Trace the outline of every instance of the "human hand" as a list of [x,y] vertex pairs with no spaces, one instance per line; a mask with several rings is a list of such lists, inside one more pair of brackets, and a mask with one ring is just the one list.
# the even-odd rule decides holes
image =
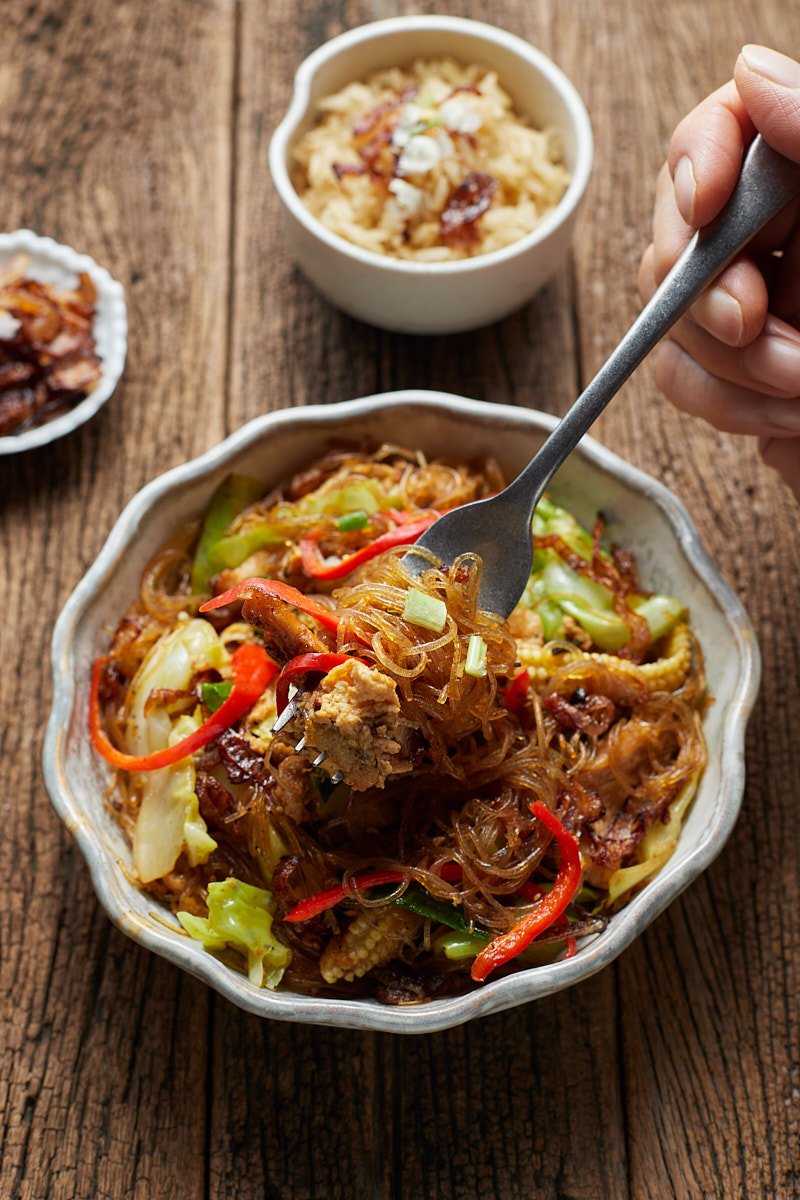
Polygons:
[[[721,430],[757,436],[762,459],[780,472],[800,500],[800,202],[791,205],[767,226],[678,322],[656,352],[655,368],[658,387],[679,409],[703,418]],[[733,80],[707,98],[677,126],[658,180],[653,223],[653,241],[643,256],[639,273],[639,291],[644,301],[650,297],[695,232],[719,213],[736,185],[745,149],[758,130],[773,148],[800,163],[800,63],[762,46],[745,46],[737,60]]]

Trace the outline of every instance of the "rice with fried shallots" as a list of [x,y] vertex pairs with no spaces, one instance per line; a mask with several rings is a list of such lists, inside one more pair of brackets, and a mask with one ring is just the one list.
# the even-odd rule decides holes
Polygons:
[[449,58],[414,61],[409,67],[381,70],[318,102],[318,122],[304,134],[293,151],[293,181],[305,205],[327,229],[367,251],[419,262],[446,262],[498,250],[528,235],[565,194],[570,178],[555,129],[536,130],[514,111],[512,100],[499,84],[496,73],[478,65],[462,65]]

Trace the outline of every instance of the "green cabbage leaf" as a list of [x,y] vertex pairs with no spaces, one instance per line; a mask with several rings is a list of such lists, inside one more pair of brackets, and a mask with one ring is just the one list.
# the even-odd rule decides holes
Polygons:
[[[200,711],[173,719],[162,705],[146,710],[148,698],[155,689],[186,690],[195,672],[208,668],[223,670],[229,663],[229,656],[213,627],[202,619],[188,619],[162,636],[149,651],[131,683],[125,732],[126,748],[132,754],[145,755],[175,744],[198,728],[201,722]],[[133,860],[141,881],[146,884],[170,872],[184,849],[192,866],[206,861],[217,844],[208,833],[195,792],[196,774],[192,756],[170,767],[140,774],[141,801],[133,837]]]
[[212,952],[230,948],[242,954],[247,962],[248,977],[255,986],[273,989],[277,987],[291,959],[291,951],[277,939],[273,931],[274,899],[269,892],[231,877],[208,885],[208,918],[202,918],[186,912],[178,912],[177,917],[185,931]]

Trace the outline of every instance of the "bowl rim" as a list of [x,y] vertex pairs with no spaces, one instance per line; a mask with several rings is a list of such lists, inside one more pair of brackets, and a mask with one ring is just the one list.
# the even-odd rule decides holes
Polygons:
[[[268,159],[273,184],[283,204],[308,232],[329,247],[364,265],[410,276],[437,276],[466,274],[513,259],[540,244],[573,216],[582,201],[592,171],[594,143],[590,120],[584,103],[574,84],[552,59],[519,36],[483,22],[465,18],[439,15],[419,15],[388,18],[356,27],[332,38],[312,52],[300,65],[295,73],[293,92],[287,112],[275,130],[270,141]],[[362,248],[326,228],[307,208],[292,183],[287,164],[290,143],[298,126],[308,111],[312,82],[320,66],[353,46],[402,32],[410,29],[464,32],[513,52],[547,80],[565,103],[575,132],[576,158],[569,185],[564,195],[531,232],[505,247],[469,258],[444,262],[420,262],[396,258]]]
[[96,559],[65,604],[55,626],[52,643],[53,699],[43,749],[44,779],[54,809],[76,839],[89,868],[94,890],[111,920],[132,939],[194,975],[246,1011],[273,1019],[407,1034],[435,1032],[560,991],[595,974],[616,958],[716,857],[732,832],[741,804],[744,782],[744,733],[759,685],[760,657],[752,626],[743,606],[711,560],[683,503],[663,484],[587,436],[576,452],[653,501],[668,521],[684,559],[714,597],[729,628],[740,668],[722,736],[719,792],[712,817],[698,843],[679,864],[670,862],[619,914],[604,933],[585,946],[575,958],[518,972],[486,984],[473,992],[406,1008],[383,1007],[372,1001],[334,999],[258,989],[157,914],[149,924],[125,907],[116,886],[124,876],[122,864],[107,850],[70,789],[63,769],[66,740],[76,701],[76,674],[72,651],[75,630],[135,538],[142,519],[171,492],[201,480],[280,428],[311,423],[322,429],[382,412],[412,408],[440,414],[446,419],[490,427],[507,425],[548,433],[558,420],[541,412],[420,389],[407,389],[338,403],[285,409],[259,416],[203,454],[160,475],[144,486],[125,506]]
[[95,416],[112,395],[123,372],[127,350],[127,310],[123,285],[89,255],[77,253],[72,247],[26,228],[0,235],[0,254],[22,252],[37,254],[72,273],[87,272],[97,289],[98,298],[107,310],[107,317],[101,318],[96,309],[93,328],[104,318],[109,334],[109,351],[101,360],[101,376],[93,390],[81,401],[65,413],[21,433],[0,436],[0,456],[18,453],[45,445],[70,433]]

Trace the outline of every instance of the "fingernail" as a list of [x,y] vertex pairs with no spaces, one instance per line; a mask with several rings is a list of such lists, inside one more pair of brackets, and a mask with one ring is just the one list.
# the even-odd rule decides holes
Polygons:
[[676,201],[682,216],[687,223],[693,224],[696,189],[696,182],[691,159],[687,156],[683,156],[678,162],[676,166],[673,179]]
[[698,299],[692,309],[692,315],[696,322],[709,332],[729,345],[736,346],[740,343],[744,325],[742,308],[735,297],[721,287],[712,287]]
[[771,81],[781,86],[791,88],[800,88],[800,63],[783,54],[763,46],[750,44],[743,47],[741,54],[747,67]]
[[800,342],[781,337],[771,336],[762,336],[742,352],[742,361],[749,375],[756,381],[792,395],[800,396]]

